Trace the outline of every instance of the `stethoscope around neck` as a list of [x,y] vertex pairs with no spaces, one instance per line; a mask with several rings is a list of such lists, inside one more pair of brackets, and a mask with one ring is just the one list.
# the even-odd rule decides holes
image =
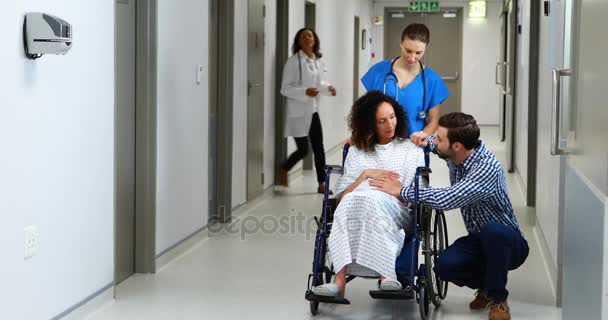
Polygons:
[[[384,76],[383,93],[386,94],[386,89],[387,83],[390,79],[391,75],[393,77],[395,85],[395,99],[398,103],[399,89],[400,89],[397,75],[393,72],[393,68],[395,63],[400,57],[395,57],[392,61],[390,68],[386,75]],[[423,88],[422,103],[422,110],[418,114],[418,119],[423,120],[427,118],[427,114],[424,110],[424,106],[426,99],[426,85],[424,68],[421,61],[419,61],[420,68],[421,68]]]
[[[299,74],[299,83],[302,84],[302,64],[301,59],[300,52],[297,53],[298,58]],[[314,56],[314,60],[315,68],[318,70],[317,58],[315,54]]]

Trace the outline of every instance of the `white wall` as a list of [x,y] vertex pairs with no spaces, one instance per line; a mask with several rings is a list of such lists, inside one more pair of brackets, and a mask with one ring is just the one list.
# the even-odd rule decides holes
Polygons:
[[528,156],[528,133],[529,127],[528,120],[529,106],[528,108],[529,88],[529,77],[530,59],[529,55],[530,45],[530,1],[520,1],[519,6],[518,21],[522,28],[522,33],[518,35],[517,48],[517,60],[516,73],[517,77],[516,98],[515,141],[515,169],[522,183],[521,185],[527,192]]
[[[291,48],[295,35],[297,31],[305,26],[305,8],[306,0],[289,0],[288,11],[288,41],[286,50],[288,51],[288,56],[292,55]],[[289,137],[287,140],[287,156],[296,150],[296,146],[293,138]],[[302,162],[299,162],[292,168],[291,172],[297,171],[302,168]],[[276,83],[277,89],[280,89],[280,83]],[[284,66],[276,66],[279,68],[283,69]],[[320,50],[324,51],[323,46]],[[311,152],[313,150],[308,150]]]
[[[317,0],[316,28],[321,42],[321,50],[324,54],[323,59],[327,62],[328,72],[328,80],[333,83],[338,92],[337,97],[321,97],[320,116],[323,124],[324,142],[326,151],[340,144],[350,135],[348,129],[347,118],[353,103],[354,31],[354,16],[360,16],[360,28],[370,30],[372,6],[371,1],[363,0],[349,1]],[[370,66],[367,51],[362,51],[360,51],[359,75],[363,75]]]
[[288,10],[289,14],[288,22],[289,24],[288,29],[289,33],[288,40],[289,38],[288,45],[289,54],[291,55],[291,46],[293,42],[293,38],[298,30],[304,27],[305,23],[305,8],[306,0],[289,0]]
[[[113,282],[114,162],[114,7],[113,1],[97,0],[83,1],[75,0],[49,1],[31,0],[27,1],[3,2],[0,14],[0,27],[3,31],[4,43],[0,52],[0,69],[4,75],[0,79],[0,144],[3,148],[0,163],[0,250],[2,254],[0,307],[3,319],[47,319],[55,317]],[[74,26],[74,46],[66,56],[47,55],[35,61],[26,59],[23,50],[22,28],[24,13],[34,11],[46,12],[63,18]],[[24,226],[37,225],[40,236],[39,254],[24,262]]]
[[[247,35],[248,23],[248,6],[247,1],[237,0],[234,6],[234,67],[233,90],[233,118],[232,185],[232,206],[235,207],[242,204],[246,201],[247,175],[247,85],[247,47],[248,39]],[[272,13],[267,10],[267,16]]]
[[[157,148],[157,223],[156,254],[161,253],[206,225],[208,217],[208,90],[208,27],[209,1],[186,0],[182,1],[160,0],[158,4],[158,87]],[[196,83],[196,73],[197,65],[202,65],[205,71],[201,77],[202,81],[200,85]]]
[[601,22],[605,23],[606,6],[596,3],[583,3],[580,18],[581,23],[579,39],[579,63],[577,72],[579,81],[576,88],[578,93],[576,110],[578,115],[577,128],[576,147],[581,154],[572,157],[573,165],[596,187],[608,197],[608,110],[605,106],[605,93],[608,86],[605,76],[608,71],[608,65],[605,61],[608,50],[608,46],[605,41],[605,30],[596,27]]
[[468,1],[464,2],[463,53],[462,111],[474,116],[480,125],[499,125],[499,103],[500,97],[498,88],[495,83],[495,65],[499,61],[500,51],[500,29],[501,21],[499,17],[501,8],[500,2],[487,2],[487,18],[468,18]]
[[563,21],[559,21],[559,7],[556,2],[552,2],[552,15],[546,16],[540,11],[539,34],[538,108],[538,131],[537,141],[538,149],[537,153],[536,190],[536,211],[539,229],[543,235],[551,256],[551,268],[558,271],[559,241],[559,221],[560,203],[559,199],[560,193],[560,177],[563,173],[564,163],[559,157],[550,155],[551,143],[551,121],[550,117],[552,102],[552,69],[559,68],[563,65]]
[[263,170],[265,177],[263,188],[267,188],[274,184],[275,162],[275,95],[277,89],[276,80],[276,14],[277,0],[265,0],[266,13],[265,20],[265,49],[264,106],[264,139]]
[[574,56],[578,62],[574,64],[573,72],[577,75],[574,86],[577,100],[574,106],[577,116],[576,139],[576,154],[567,157],[565,173],[565,191],[563,237],[560,263],[563,263],[563,319],[585,318],[590,319],[608,319],[608,231],[608,126],[608,110],[605,106],[605,96],[608,83],[605,76],[608,71],[608,66],[605,62],[608,51],[608,47],[605,42],[605,30],[597,26],[605,25],[608,8],[605,3],[598,3],[591,1],[580,1],[579,5],[580,19],[579,34],[573,36],[578,54]]
[[[499,120],[499,92],[495,82],[495,66],[499,59],[500,39],[500,21],[499,17],[501,5],[499,1],[487,1],[487,18],[468,18],[468,1],[464,0],[440,1],[441,7],[463,7],[463,31],[462,94],[461,103],[463,112],[473,115],[481,125],[497,125]],[[373,29],[373,49],[375,54],[374,63],[383,59],[384,39],[384,27],[375,25]],[[407,7],[409,2],[394,1],[376,1],[374,5],[374,15],[383,16],[385,7]]]

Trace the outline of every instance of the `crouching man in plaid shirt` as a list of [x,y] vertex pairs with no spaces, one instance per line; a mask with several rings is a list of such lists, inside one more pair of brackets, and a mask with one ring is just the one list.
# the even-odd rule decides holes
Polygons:
[[[419,201],[429,207],[445,210],[460,208],[468,235],[458,239],[443,252],[438,258],[435,270],[440,278],[460,286],[466,286],[477,290],[476,297],[470,304],[470,309],[483,309],[490,306],[489,320],[505,320],[511,318],[507,300],[508,292],[506,288],[508,272],[521,266],[528,256],[529,247],[520,230],[507,192],[504,174],[500,163],[479,139],[480,131],[473,116],[462,113],[449,113],[440,118],[438,131],[427,140],[430,150],[446,161],[449,168],[451,186],[446,188],[427,188],[419,190]],[[410,186],[401,187],[399,180],[392,180],[387,176],[370,182],[370,184],[406,202],[414,201],[414,187]]]

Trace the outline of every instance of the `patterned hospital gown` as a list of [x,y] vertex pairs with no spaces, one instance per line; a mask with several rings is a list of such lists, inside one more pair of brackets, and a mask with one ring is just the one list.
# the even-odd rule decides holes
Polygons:
[[[395,261],[403,246],[405,235],[404,229],[409,230],[412,226],[413,218],[404,205],[397,199],[381,191],[373,190],[367,178],[355,190],[344,196],[336,209],[329,239],[329,250],[334,267],[337,272],[347,265],[349,274],[382,275],[389,279],[396,279],[395,268]],[[337,196],[345,191],[360,175],[366,169],[384,169],[399,173],[402,185],[410,185],[414,180],[416,168],[424,165],[424,152],[408,140],[397,139],[386,145],[376,145],[376,152],[366,152],[351,146],[345,161],[344,172],[337,182],[335,188]]]

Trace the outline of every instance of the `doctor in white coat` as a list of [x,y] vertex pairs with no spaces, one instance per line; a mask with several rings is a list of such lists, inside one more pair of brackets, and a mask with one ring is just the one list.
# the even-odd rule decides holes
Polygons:
[[324,176],[325,156],[321,123],[318,112],[320,95],[336,96],[336,90],[332,85],[325,81],[324,76],[326,69],[325,65],[321,57],[319,39],[315,32],[311,29],[303,28],[296,33],[292,47],[292,55],[287,61],[284,67],[281,90],[281,94],[287,98],[285,137],[293,136],[298,149],[287,158],[278,168],[278,184],[288,186],[287,172],[299,161],[307,155],[309,141],[312,146],[317,176],[318,186],[317,192],[321,193],[325,192]]

